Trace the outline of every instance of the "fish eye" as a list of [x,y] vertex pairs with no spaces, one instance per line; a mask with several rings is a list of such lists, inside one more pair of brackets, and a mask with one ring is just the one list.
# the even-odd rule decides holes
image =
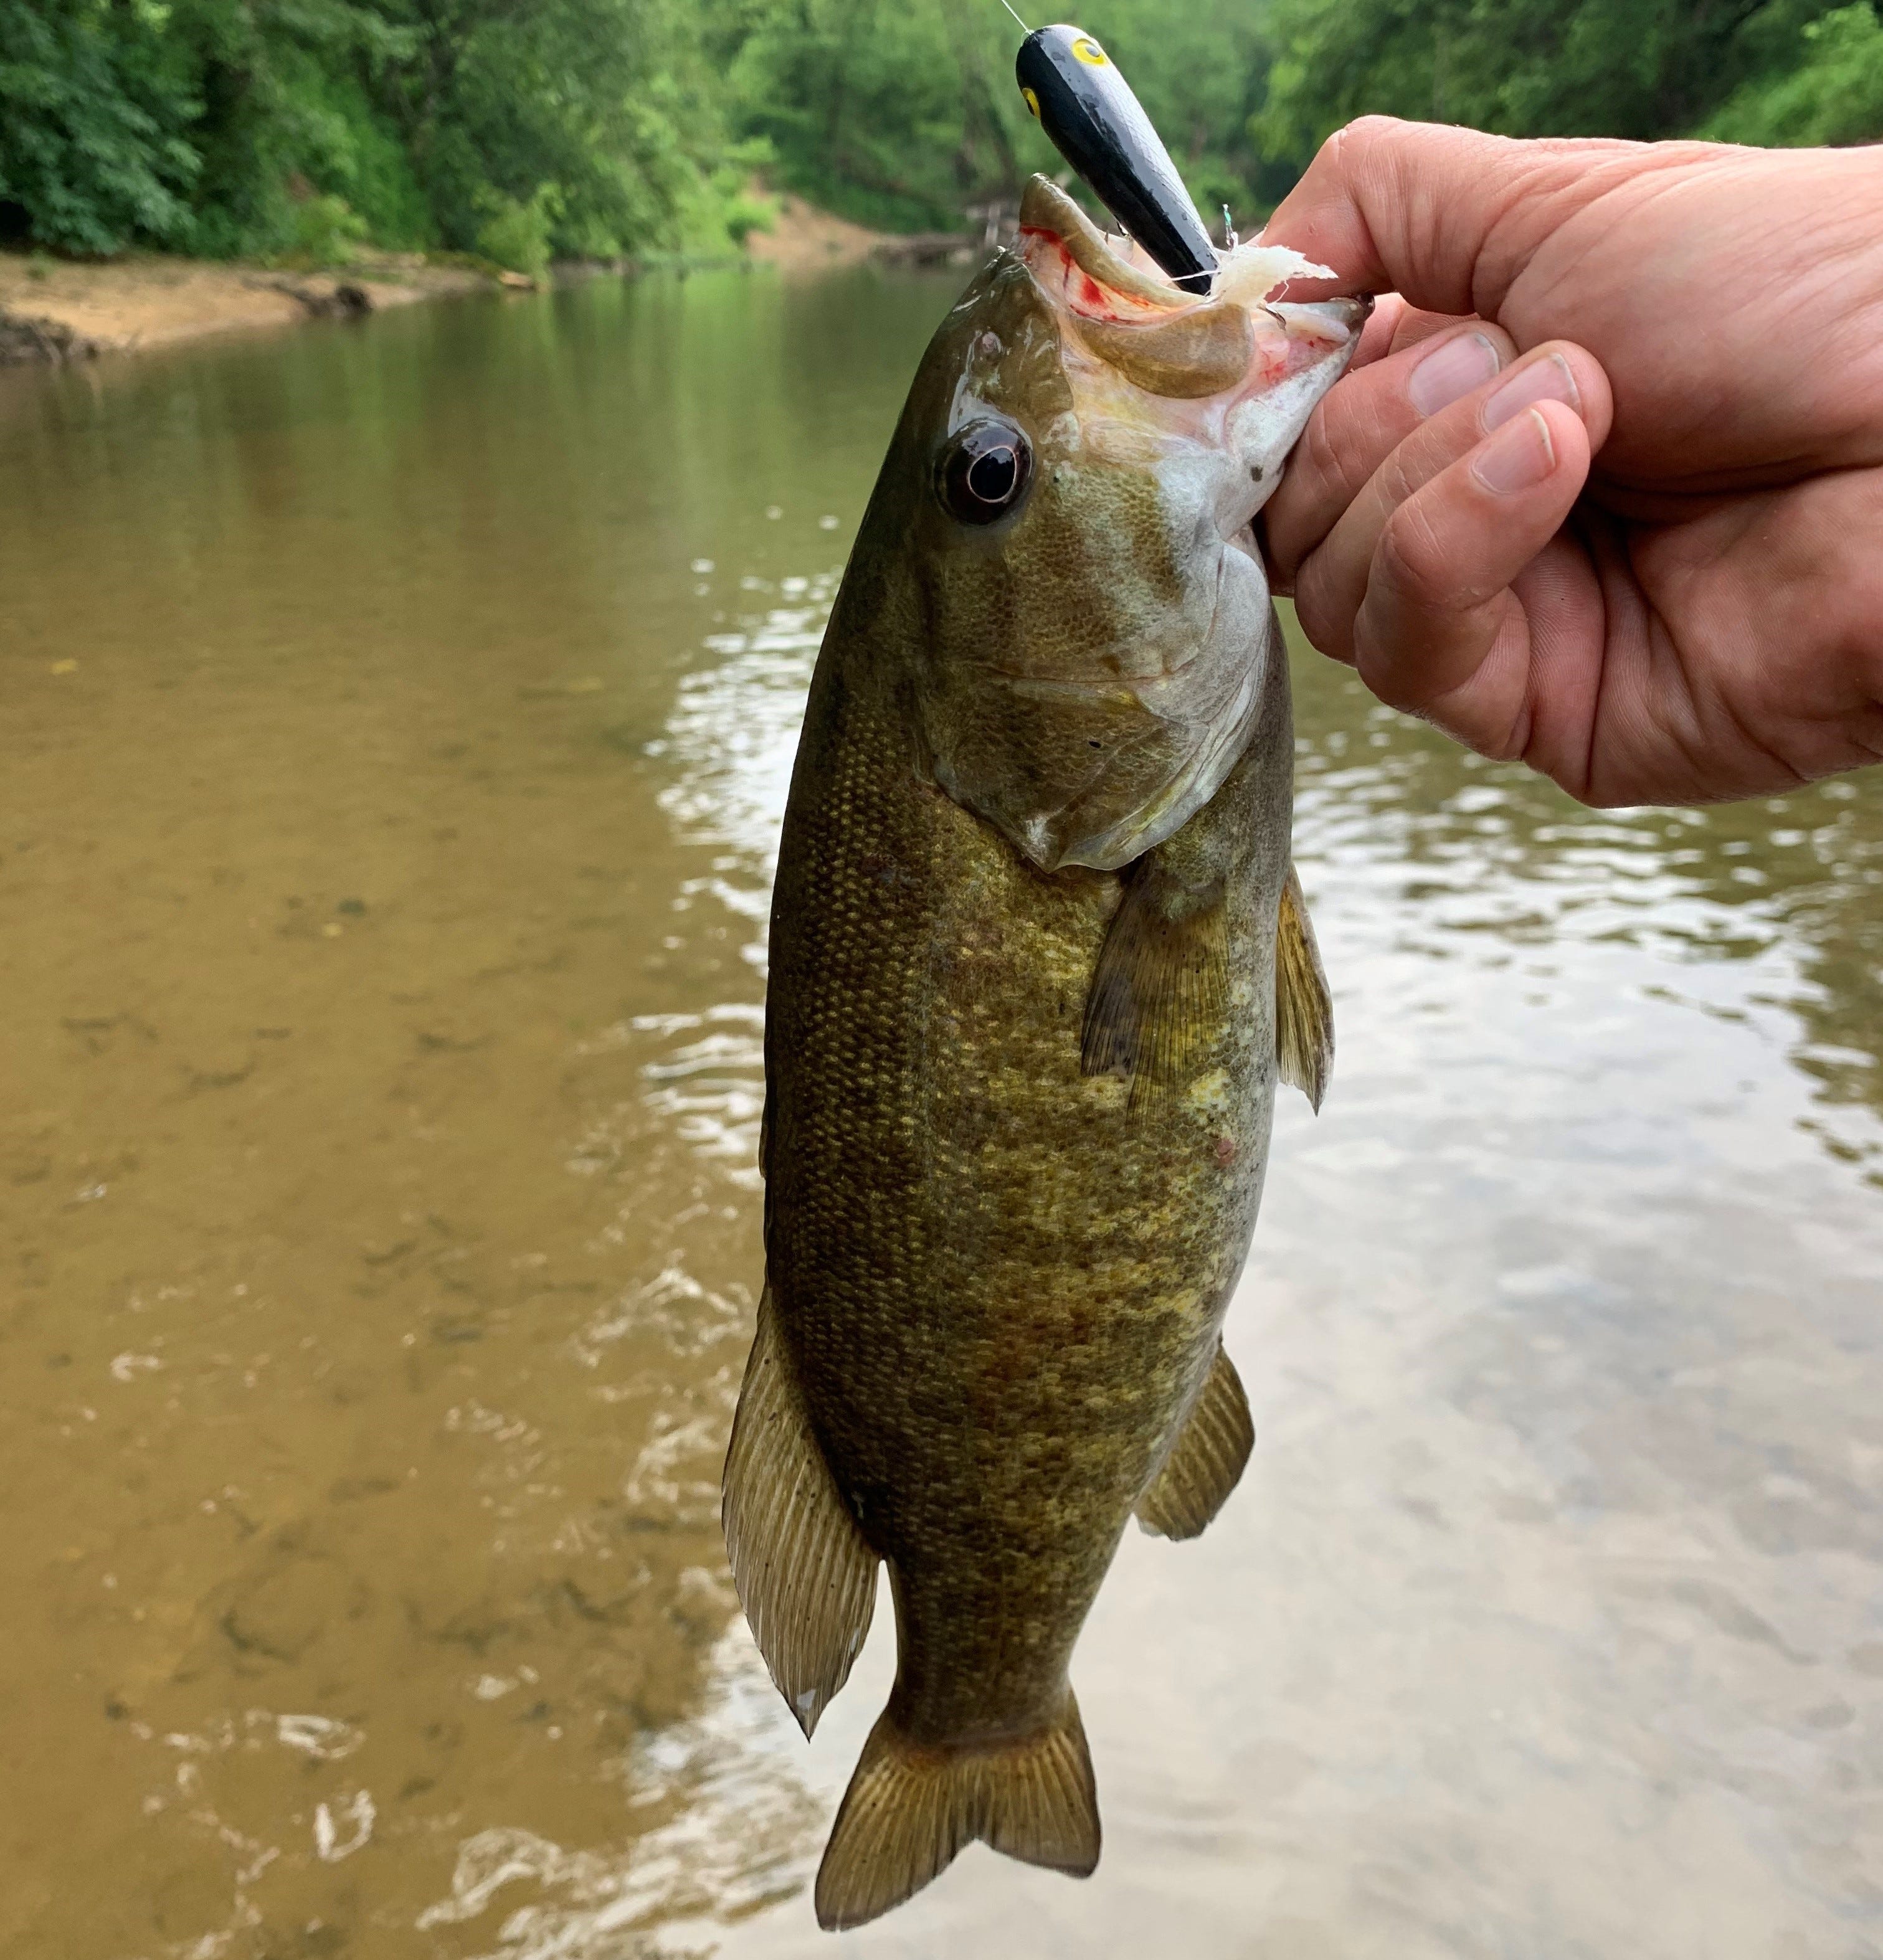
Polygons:
[[1024,497],[1031,473],[1031,451],[1027,437],[1017,425],[1003,418],[989,418],[973,422],[959,431],[943,452],[937,472],[937,490],[942,504],[958,522],[976,525],[991,523],[1015,509]]

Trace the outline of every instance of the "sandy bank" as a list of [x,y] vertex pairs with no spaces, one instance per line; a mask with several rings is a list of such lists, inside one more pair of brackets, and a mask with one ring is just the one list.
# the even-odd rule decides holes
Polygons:
[[770,230],[751,233],[747,240],[747,250],[754,261],[794,272],[858,263],[876,256],[885,235],[811,205],[789,194],[777,194],[772,199],[775,215]]
[[60,360],[151,347],[202,335],[286,324],[321,315],[365,313],[429,298],[487,288],[491,282],[481,274],[389,254],[365,259],[341,273],[304,273],[150,255],[96,263],[69,262],[0,253],[0,363],[44,359]]
[[769,231],[754,231],[747,241],[752,260],[792,273],[825,269],[872,260],[905,264],[968,263],[973,256],[969,240],[953,234],[893,234],[877,231],[818,208],[787,192],[773,196],[775,218]]

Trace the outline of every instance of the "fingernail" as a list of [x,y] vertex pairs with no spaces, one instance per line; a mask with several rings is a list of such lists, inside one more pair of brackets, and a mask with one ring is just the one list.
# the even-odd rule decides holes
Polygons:
[[1502,364],[1498,348],[1485,335],[1472,332],[1445,341],[1417,364],[1407,381],[1408,396],[1415,409],[1423,417],[1429,417],[1496,377]]
[[1500,496],[1515,494],[1543,482],[1555,466],[1554,450],[1547,420],[1533,407],[1502,431],[1486,441],[1471,461],[1472,473],[1485,489]]
[[1487,433],[1508,422],[1525,409],[1546,399],[1561,402],[1580,412],[1579,396],[1569,364],[1560,355],[1553,355],[1518,368],[1486,402],[1480,419]]

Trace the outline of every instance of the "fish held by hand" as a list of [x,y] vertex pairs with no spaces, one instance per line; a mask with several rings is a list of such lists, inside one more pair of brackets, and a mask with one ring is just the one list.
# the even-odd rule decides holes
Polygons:
[[1254,1440],[1247,1402],[1220,1335],[1254,1223],[1278,1079],[1321,1098],[1333,1044],[1327,988],[1289,854],[1292,741],[1286,660],[1251,524],[1311,412],[1353,354],[1365,304],[1271,304],[1266,295],[1300,263],[1229,262],[1212,297],[1189,294],[1107,240],[1061,192],[1035,178],[1022,205],[1021,239],[977,276],[931,342],[888,452],[819,655],[785,822],[773,913],[763,1138],[767,1280],[726,1465],[723,1513],[735,1583],[771,1674],[808,1735],[861,1650],[884,1563],[898,1623],[897,1678],[839,1811],[815,1889],[824,1926],[858,1925],[906,1899],[971,1841],[1076,1875],[1096,1865],[1101,1834],[1092,1769],[1068,1673],[1074,1643],[1129,1519],[1171,1538],[1200,1532],[1235,1486]]

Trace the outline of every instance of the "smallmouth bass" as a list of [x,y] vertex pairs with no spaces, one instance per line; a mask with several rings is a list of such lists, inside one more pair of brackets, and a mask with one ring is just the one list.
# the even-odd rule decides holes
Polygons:
[[881,1562],[888,1566],[899,1639],[897,1679],[839,1811],[815,1887],[823,1925],[855,1926],[908,1898],[976,1838],[1018,1859],[1085,1876],[1100,1852],[1096,1788],[1068,1669],[1075,1642],[1130,1517],[1171,1538],[1200,1532],[1236,1483],[1254,1440],[1247,1403],[1219,1335],[1256,1220],[1278,1078],[1321,1097],[1333,1048],[1328,995],[1289,854],[1293,742],[1286,659],[1251,525],[1314,406],[1351,358],[1366,303],[1266,305],[1266,295],[1303,261],[1241,254],[1201,301],[1116,252],[1063,192],[1035,178],[1022,202],[1021,240],[977,277],[927,349],[878,482],[821,647],[792,779],[773,902],[763,1135],[767,1278],[725,1468],[723,1519],[738,1594],[773,1676],[808,1736],[864,1642]]

